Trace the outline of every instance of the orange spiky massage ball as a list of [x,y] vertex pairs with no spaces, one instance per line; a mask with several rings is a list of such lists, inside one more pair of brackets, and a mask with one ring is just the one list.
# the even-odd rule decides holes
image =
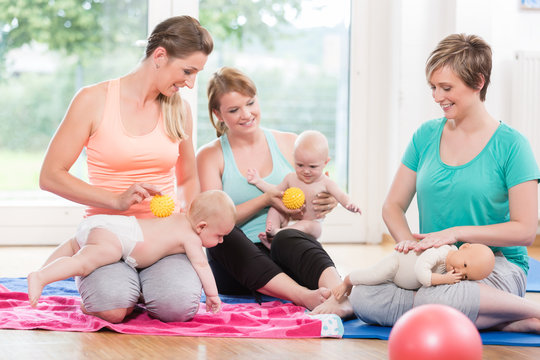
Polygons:
[[153,214],[157,217],[166,217],[172,214],[175,206],[173,199],[168,195],[155,195],[150,202],[150,208]]
[[283,194],[282,200],[285,206],[290,209],[298,209],[302,207],[305,201],[305,196],[303,192],[300,188],[295,187],[291,187],[286,190]]

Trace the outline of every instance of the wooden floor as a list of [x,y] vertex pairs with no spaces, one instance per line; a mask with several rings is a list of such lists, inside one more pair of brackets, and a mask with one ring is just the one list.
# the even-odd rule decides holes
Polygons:
[[[255,358],[287,360],[292,359],[314,360],[319,359],[388,359],[387,341],[362,339],[291,339],[287,340],[269,339],[242,339],[164,336],[125,335],[106,330],[92,333],[40,331],[0,330],[0,359],[157,359],[251,359]],[[0,277],[16,277],[25,276],[30,271],[39,267],[51,251],[51,247],[0,247]],[[381,258],[392,249],[391,245],[343,245],[325,245],[341,273],[345,274],[359,265],[368,266]],[[484,359],[540,359],[540,348],[528,347],[484,346]],[[540,246],[530,247],[530,255],[540,260]],[[527,293],[527,297],[540,303],[540,294]]]

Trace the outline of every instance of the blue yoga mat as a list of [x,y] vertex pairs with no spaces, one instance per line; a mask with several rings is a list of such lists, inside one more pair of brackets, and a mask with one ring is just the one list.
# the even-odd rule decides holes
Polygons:
[[[484,345],[495,345],[518,346],[527,346],[540,347],[540,335],[524,333],[519,333],[496,331],[481,331],[480,334]],[[381,326],[369,325],[358,319],[344,321],[344,333],[343,338],[352,338],[375,339],[388,340],[391,331],[391,327],[385,327]]]
[[[58,281],[45,286],[42,292],[42,296],[79,296],[74,279],[70,277],[69,279]],[[11,291],[16,292],[27,292],[27,282],[26,278],[21,277],[19,278],[0,278],[0,284],[4,286]],[[222,301],[230,304],[234,304],[255,302],[254,296],[246,295],[237,295],[233,296],[227,295],[220,295]],[[284,303],[290,302],[264,295],[260,295],[260,300],[263,302],[268,302],[278,300]],[[201,297],[201,302],[205,301],[204,292]]]

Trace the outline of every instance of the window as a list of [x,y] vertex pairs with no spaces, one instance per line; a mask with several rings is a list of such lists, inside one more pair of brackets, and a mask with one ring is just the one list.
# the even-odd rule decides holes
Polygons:
[[[48,144],[63,117],[72,97],[81,87],[125,74],[126,70],[135,67],[143,52],[143,48],[137,46],[137,40],[146,39],[148,11],[146,0],[120,0],[57,1],[51,0],[39,8],[28,1],[19,1],[18,6],[0,5],[0,69],[0,119],[0,162],[3,168],[10,171],[0,171],[0,200],[43,197],[59,198],[39,191],[38,179],[41,162]],[[80,159],[71,170],[73,174],[81,178],[86,178],[85,159]]]
[[[49,142],[60,122],[74,94],[83,86],[120,76],[136,66],[145,48],[138,46],[138,40],[147,39],[148,9],[148,0],[98,0],[40,1],[41,5],[36,4],[36,0],[20,0],[15,7],[9,2],[0,2],[0,112],[0,165],[0,244],[56,244],[71,236],[83,213],[82,207],[52,194],[39,190],[38,180],[41,163]],[[71,171],[76,176],[86,179],[86,164],[83,153]]]
[[[38,9],[31,0],[20,0],[15,14],[0,7],[0,87],[3,95],[0,102],[0,162],[6,171],[0,172],[0,244],[47,244],[55,244],[71,236],[82,215],[82,208],[54,195],[38,190],[39,168],[48,143],[75,93],[82,86],[120,76],[134,67],[143,54],[143,48],[138,46],[138,41],[147,37],[148,29],[169,16],[188,14],[199,18],[214,36],[216,47],[199,79],[196,91],[186,93],[197,120],[197,146],[216,138],[207,116],[206,97],[206,83],[209,76],[221,65],[236,66],[253,78],[258,88],[264,126],[298,133],[307,128],[318,129],[328,136],[332,160],[328,167],[331,177],[362,202],[368,192],[364,172],[351,165],[348,156],[351,148],[358,149],[360,141],[349,142],[363,133],[359,103],[349,104],[349,89],[367,91],[357,74],[367,70],[356,60],[349,62],[349,44],[361,43],[362,51],[368,47],[367,41],[350,41],[350,14],[357,17],[355,24],[366,23],[368,15],[359,16],[359,6],[348,0],[275,0],[271,2],[249,1],[230,2],[223,0],[164,0],[159,2],[140,0],[43,1],[47,4]],[[359,217],[337,208],[326,220],[323,237],[330,241],[365,241],[365,216]],[[72,170],[75,175],[85,179],[86,175],[85,160],[80,158]],[[49,21],[22,22],[32,14],[39,20]],[[358,59],[360,53],[351,50],[351,58]],[[16,29],[26,29],[15,39]],[[244,7],[248,8],[243,14],[238,11]],[[77,27],[82,20],[86,26]],[[350,122],[349,117],[361,120]]]
[[[275,1],[270,6],[258,1],[245,6],[239,5],[227,7],[223,1],[209,0],[200,0],[199,5],[200,20],[214,36],[215,48],[203,72],[198,77],[198,102],[197,141],[200,146],[216,138],[215,132],[208,118],[206,87],[208,79],[216,69],[222,66],[235,66],[253,79],[257,87],[261,113],[261,123],[263,127],[298,133],[305,129],[316,129],[326,135],[329,141],[331,160],[327,167],[332,178],[343,188],[347,186],[349,53],[349,0],[285,1]],[[216,15],[215,7],[218,2],[226,6]]]

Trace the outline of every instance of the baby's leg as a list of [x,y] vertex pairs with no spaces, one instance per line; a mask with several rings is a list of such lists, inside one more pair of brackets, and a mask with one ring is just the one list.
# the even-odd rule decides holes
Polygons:
[[43,265],[42,268],[57,259],[61,257],[69,256],[70,257],[74,255],[80,248],[75,238],[70,239],[65,241],[56,248],[51,254]]
[[322,227],[320,222],[313,220],[301,220],[287,227],[288,228],[296,229],[312,236],[316,238],[317,239],[321,236],[322,232]]
[[118,261],[121,257],[122,251],[121,245],[117,237],[111,232],[105,229],[100,228],[96,228],[90,231],[87,242],[79,251],[72,256],[61,256],[51,262],[39,270],[28,275],[28,291],[30,303],[32,307],[36,307],[43,288],[48,284],[74,276],[86,276],[98,267]]
[[266,225],[266,229],[264,233],[259,233],[259,238],[263,244],[269,249],[270,249],[273,237],[287,222],[287,218],[280,212],[274,208],[270,208],[267,215]]
[[271,207],[268,212],[266,226],[266,234],[271,238],[282,228],[287,224],[288,218],[276,209]]
[[394,251],[394,252],[390,254],[374,265],[353,271],[349,276],[352,284],[355,285],[376,285],[386,283],[384,282],[393,280],[397,271],[399,266],[398,253]]

